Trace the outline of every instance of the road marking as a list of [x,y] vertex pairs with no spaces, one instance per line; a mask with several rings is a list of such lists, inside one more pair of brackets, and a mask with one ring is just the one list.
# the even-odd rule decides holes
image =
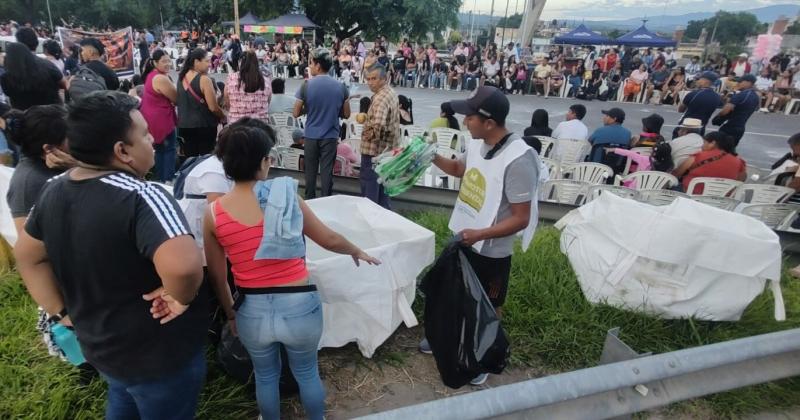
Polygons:
[[[746,134],[760,136],[770,136],[772,137],[787,138],[791,136],[787,135],[773,134],[767,133],[747,132],[744,133]],[[663,127],[677,127],[677,125],[664,124]]]

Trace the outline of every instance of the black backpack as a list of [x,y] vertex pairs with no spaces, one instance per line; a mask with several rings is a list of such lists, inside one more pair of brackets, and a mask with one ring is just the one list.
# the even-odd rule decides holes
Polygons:
[[81,65],[70,80],[68,92],[70,100],[74,101],[92,92],[97,91],[107,90],[105,79],[89,68]]
[[[184,186],[186,178],[191,171],[193,169],[198,165],[210,157],[212,156],[210,154],[199,156],[194,156],[189,158],[184,161],[176,173],[176,175],[173,187],[173,195],[176,200],[184,199]],[[205,199],[205,195],[191,195],[186,198],[192,198]]]

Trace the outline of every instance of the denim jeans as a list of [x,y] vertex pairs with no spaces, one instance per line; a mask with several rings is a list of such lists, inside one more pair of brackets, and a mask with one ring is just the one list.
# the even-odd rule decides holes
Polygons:
[[319,172],[321,179],[321,197],[326,197],[332,195],[333,179],[333,172],[336,156],[338,139],[306,139],[304,147],[304,157],[306,189],[305,190],[305,199],[311,199],[316,198],[316,193],[317,175]]
[[113,378],[100,371],[101,376],[108,384],[108,393],[105,416],[106,420],[126,420],[130,419],[155,420],[193,420],[206,373],[206,362],[203,348],[198,348],[196,354],[178,371],[166,374],[162,378],[146,381],[135,381]]
[[391,210],[391,204],[388,195],[385,193],[383,185],[378,183],[378,176],[373,167],[372,156],[361,154],[360,183],[362,196],[367,198],[385,208]]
[[317,362],[317,351],[322,332],[323,321],[321,302],[317,291],[311,292],[260,294],[248,294],[237,312],[236,321],[240,340],[249,353],[254,367],[257,401],[262,417],[267,420],[280,419],[280,406],[279,381],[281,372],[280,343],[286,349],[291,370],[299,386],[301,402],[306,412],[306,417],[315,420],[323,418],[325,407],[325,392],[319,374]]
[[176,141],[177,139],[177,130],[174,130],[166,136],[161,144],[154,145],[155,153],[155,161],[154,172],[155,180],[163,183],[171,180],[175,177],[176,168],[175,168],[177,157]]

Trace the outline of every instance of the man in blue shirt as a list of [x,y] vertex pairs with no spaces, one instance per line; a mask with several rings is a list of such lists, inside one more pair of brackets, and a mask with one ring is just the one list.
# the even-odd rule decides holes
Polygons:
[[[602,111],[604,126],[595,130],[589,138],[589,143],[593,146],[602,144],[625,145],[629,145],[631,140],[631,132],[622,126],[625,118],[625,112],[619,108],[610,108],[612,109]],[[596,148],[589,159],[593,162],[602,163],[604,155],[603,148]]]
[[715,118],[715,124],[722,122],[719,131],[731,136],[737,146],[745,131],[745,126],[747,121],[754,112],[760,108],[760,98],[758,93],[753,87],[756,80],[755,76],[751,74],[747,74],[738,79],[738,92],[732,96],[728,103],[723,108]]
[[347,88],[340,82],[328,75],[334,61],[328,49],[318,48],[309,57],[309,70],[312,78],[305,82],[297,92],[293,113],[296,118],[303,114],[307,115],[304,134],[305,140],[304,152],[306,199],[316,198],[316,183],[318,170],[321,177],[321,197],[332,195],[333,172],[340,129],[339,118],[349,118],[350,108],[348,99],[349,95]]
[[[680,126],[686,118],[695,118],[701,120],[702,124],[701,135],[705,135],[705,127],[715,110],[722,106],[722,101],[718,93],[714,91],[712,87],[716,82],[718,77],[716,73],[708,71],[702,73],[695,82],[696,89],[687,94],[678,108],[678,112],[685,112],[677,124]],[[678,126],[673,130],[673,139],[677,137]]]

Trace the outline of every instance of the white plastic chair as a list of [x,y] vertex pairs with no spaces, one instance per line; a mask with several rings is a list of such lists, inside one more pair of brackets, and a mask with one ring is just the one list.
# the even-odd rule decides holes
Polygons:
[[692,200],[724,210],[731,211],[735,210],[740,203],[740,201],[736,199],[729,197],[696,195],[698,196],[690,196]]
[[609,193],[627,199],[638,199],[639,195],[639,192],[635,190],[620,186],[606,185],[593,185],[588,188],[588,192],[586,198],[586,203],[590,202],[599,197],[604,193]]
[[287,147],[293,145],[292,132],[295,129],[292,127],[280,126],[276,126],[275,129],[277,137],[277,146],[283,146]]
[[[691,180],[686,190],[686,192],[690,195],[715,196],[720,197],[726,197],[731,195],[735,189],[743,184],[741,181],[738,181],[724,178],[706,177],[698,177]],[[698,185],[702,185],[703,189],[702,193],[698,194],[693,193]]]
[[623,177],[617,177],[617,185],[621,185],[627,181],[635,180],[635,190],[655,190],[667,188],[678,185],[679,181],[675,176],[664,172],[654,171],[638,171]]
[[339,170],[337,171],[334,166],[334,175],[345,176],[345,171],[348,164],[349,164],[346,158],[342,156],[336,156],[336,161],[339,165]]
[[778,203],[780,204],[758,204],[746,206],[740,210],[741,213],[755,218],[761,221],[771,228],[776,229],[788,225],[797,215],[800,206],[792,204]]
[[281,156],[281,161],[284,168],[290,170],[300,171],[300,158],[304,156],[304,151],[296,148],[287,147],[285,148],[281,148],[280,152]]
[[292,114],[286,113],[273,113],[268,116],[269,123],[275,127],[297,127],[297,122],[295,118]]
[[554,147],[554,151],[556,155],[551,157],[556,159],[561,163],[574,163],[583,162],[586,156],[591,149],[591,145],[587,140],[573,139],[557,139]]
[[411,138],[420,137],[424,139],[428,136],[428,130],[424,127],[419,126],[415,125],[408,125],[400,127],[403,129],[403,135],[402,137],[404,142],[406,143],[410,142]]
[[657,206],[670,205],[677,197],[690,198],[687,194],[678,191],[661,189],[652,189],[650,190],[638,190],[638,200],[641,202]]
[[544,201],[563,204],[580,205],[584,202],[590,184],[585,182],[569,180],[549,180],[543,184],[542,188],[541,199]]
[[548,158],[551,157],[552,151],[554,147],[556,139],[551,137],[543,136],[534,136],[539,140],[541,144],[541,150],[540,157]]
[[431,138],[437,145],[439,150],[446,152],[449,148],[459,154],[464,152],[466,145],[465,135],[460,131],[447,128],[434,128],[430,134]]
[[307,118],[304,114],[296,119],[296,124],[297,128],[303,129],[304,131]]
[[609,177],[613,176],[614,173],[612,168],[606,165],[600,163],[584,162],[582,163],[571,164],[562,169],[562,177],[572,180],[586,182],[594,185],[599,184],[603,184]]
[[786,202],[796,191],[791,188],[776,185],[758,184],[751,184],[747,183],[740,186],[737,190],[737,197],[741,202],[749,204],[773,204]]
[[561,179],[560,166],[559,162],[553,159],[547,158],[540,158],[543,164],[548,168],[549,172],[549,179],[552,180]]
[[350,122],[347,126],[347,138],[352,139],[360,139],[363,131],[364,125],[354,122]]

